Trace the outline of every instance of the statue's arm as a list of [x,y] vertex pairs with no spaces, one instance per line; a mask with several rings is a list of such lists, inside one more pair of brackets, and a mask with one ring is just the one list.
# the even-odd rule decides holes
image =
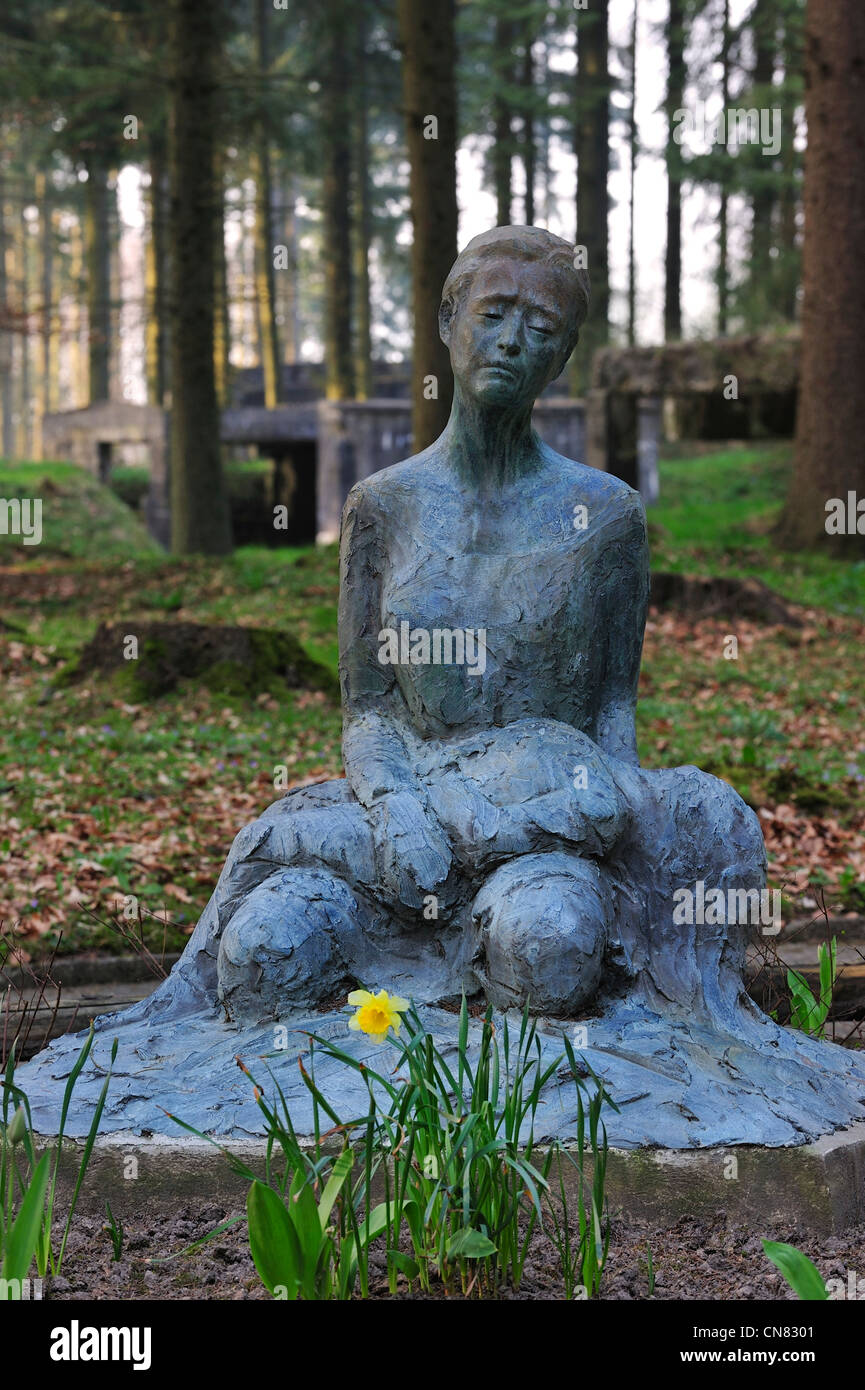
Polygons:
[[361,484],[350,492],[343,512],[340,547],[339,664],[343,713],[343,756],[347,780],[361,804],[368,807],[387,794],[409,791],[425,800],[425,792],[414,772],[404,730],[407,711],[391,667],[378,662],[378,635],[381,624],[381,590],[386,561],[385,540],[378,508]]
[[604,593],[600,609],[603,618],[599,637],[603,644],[603,664],[598,709],[593,738],[602,751],[633,765],[638,765],[635,722],[638,682],[649,595],[649,554],[645,510],[638,494],[632,493],[618,519],[612,524],[609,540],[605,540],[602,555]]
[[425,897],[446,879],[452,862],[452,849],[431,805],[428,791],[414,770],[405,703],[390,666],[378,662],[382,583],[385,571],[387,539],[383,534],[384,519],[362,483],[351,490],[344,509],[341,536],[339,624],[340,674],[344,720],[343,757],[347,780],[358,801],[374,814],[382,884],[407,907],[420,908]]

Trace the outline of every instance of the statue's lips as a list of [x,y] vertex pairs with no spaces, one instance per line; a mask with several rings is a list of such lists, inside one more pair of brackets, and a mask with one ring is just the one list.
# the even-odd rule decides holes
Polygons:
[[507,365],[502,363],[494,363],[492,364],[484,364],[481,370],[496,371],[502,372],[512,377],[516,377],[517,373],[514,369]]

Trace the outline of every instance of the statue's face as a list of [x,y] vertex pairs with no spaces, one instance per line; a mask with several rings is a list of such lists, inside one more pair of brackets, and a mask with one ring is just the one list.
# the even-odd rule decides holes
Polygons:
[[505,258],[487,263],[475,274],[452,319],[445,337],[449,349],[454,376],[464,393],[482,403],[518,406],[533,402],[547,384],[560,373],[568,343],[568,320],[561,308],[562,284],[560,273],[542,263]]

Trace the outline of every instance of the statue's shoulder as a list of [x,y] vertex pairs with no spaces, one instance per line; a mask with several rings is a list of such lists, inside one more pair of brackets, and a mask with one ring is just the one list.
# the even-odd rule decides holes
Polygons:
[[399,506],[401,502],[417,495],[419,488],[427,490],[435,485],[435,473],[431,466],[436,460],[431,446],[422,452],[380,470],[355,483],[348,495],[345,506],[346,512],[350,511],[369,516],[388,512]]
[[548,449],[563,488],[581,491],[585,501],[627,513],[634,511],[644,513],[644,505],[639,492],[621,479],[614,475],[568,458]]

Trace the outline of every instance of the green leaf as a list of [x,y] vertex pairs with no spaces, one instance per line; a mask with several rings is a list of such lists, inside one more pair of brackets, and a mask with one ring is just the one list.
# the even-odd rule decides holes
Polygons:
[[[106,1102],[108,1090],[118,1049],[119,1039],[115,1038],[112,1046],[109,1070],[100,1092],[80,1162],[75,1186],[69,1207],[58,1257],[52,1271],[55,1277],[60,1273],[73,1217],[80,1192],[89,1163]],[[49,1214],[54,1212],[54,1198],[59,1160],[60,1146],[58,1142],[52,1179]],[[81,1057],[85,1057],[92,1040],[93,1032],[91,1024],[91,1033]]]
[[394,1212],[394,1203],[382,1203],[371,1209],[368,1226],[368,1235],[364,1223],[360,1223],[360,1230],[364,1237],[364,1243],[368,1244],[373,1240],[379,1237],[392,1221]]
[[420,1277],[420,1265],[418,1261],[398,1250],[388,1250],[387,1257],[389,1265],[404,1275],[410,1283]]
[[323,1233],[326,1228],[333,1206],[340,1191],[352,1170],[354,1162],[354,1156],[350,1148],[345,1148],[336,1159],[330,1176],[324,1190],[318,1209],[320,1229]]
[[297,1169],[289,1191],[288,1213],[298,1240],[300,1260],[299,1269],[303,1296],[307,1299],[314,1299],[316,1295],[315,1283],[318,1264],[322,1251],[328,1243],[322,1229],[312,1184],[302,1169]]
[[46,1153],[40,1160],[35,1169],[17,1217],[7,1236],[5,1254],[0,1275],[5,1279],[23,1280],[27,1276],[38,1243],[43,1221],[47,1188],[49,1177],[50,1154]]
[[446,1251],[449,1259],[468,1259],[483,1258],[496,1254],[497,1248],[487,1236],[471,1227],[463,1227],[448,1240]]
[[[358,1222],[357,1232],[347,1237],[343,1243],[339,1262],[338,1281],[343,1297],[348,1297],[354,1285],[357,1271],[359,1251],[365,1248],[388,1229],[392,1221],[395,1208],[395,1203],[382,1203],[371,1209],[369,1216],[368,1231],[364,1222]],[[411,1202],[406,1205],[414,1209],[416,1204]]]
[[821,1301],[828,1299],[828,1292],[824,1280],[815,1266],[805,1254],[790,1244],[769,1241],[764,1239],[762,1243],[766,1255],[777,1267],[800,1300]]
[[312,1182],[302,1169],[298,1169],[289,1190],[288,1209],[304,1254],[310,1258],[315,1258],[322,1241],[322,1230]]
[[810,1034],[819,1026],[819,1006],[805,978],[798,972],[789,967],[787,974],[787,981],[791,994],[791,1020],[795,1027]]
[[828,946],[824,943],[819,948],[818,956],[821,992],[820,1003],[821,1014],[820,1023],[824,1022],[831,1006],[837,972],[837,940],[833,937]]
[[269,1292],[273,1295],[276,1287],[286,1287],[288,1299],[296,1300],[301,1279],[302,1261],[300,1244],[292,1221],[280,1195],[256,1179],[250,1186],[247,1198],[247,1212],[250,1250],[258,1273]]

